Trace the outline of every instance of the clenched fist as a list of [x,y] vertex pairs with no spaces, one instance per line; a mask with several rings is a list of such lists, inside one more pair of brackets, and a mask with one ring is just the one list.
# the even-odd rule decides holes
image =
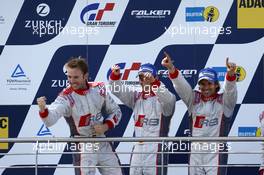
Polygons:
[[46,106],[46,97],[44,96],[37,98],[37,103],[39,107],[41,113],[42,112],[45,110]]
[[109,129],[107,124],[97,124],[93,126],[95,133],[97,136],[100,135],[104,134],[108,129]]

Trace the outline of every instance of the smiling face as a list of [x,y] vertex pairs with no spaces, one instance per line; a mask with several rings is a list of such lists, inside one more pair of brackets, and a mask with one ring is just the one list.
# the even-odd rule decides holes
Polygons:
[[217,83],[212,82],[205,79],[204,79],[200,81],[199,84],[199,88],[201,92],[201,94],[205,97],[209,97],[217,93],[217,89],[219,88],[219,84]]
[[74,90],[82,89],[87,88],[86,81],[87,83],[87,72],[86,74],[82,74],[84,73],[78,68],[72,68],[68,67],[66,68],[67,70],[67,76],[69,83]]
[[151,84],[152,84],[150,79],[146,77],[145,73],[147,72],[141,72],[141,74],[140,72],[138,76],[139,78],[139,83],[141,86],[143,91],[146,92],[150,92],[151,90]]

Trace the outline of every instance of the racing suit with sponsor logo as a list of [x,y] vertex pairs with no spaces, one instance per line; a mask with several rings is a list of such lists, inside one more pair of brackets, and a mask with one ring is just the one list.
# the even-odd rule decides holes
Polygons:
[[[73,90],[70,86],[63,90],[55,100],[53,103],[51,103],[45,111],[40,113],[41,118],[47,127],[51,126],[56,123],[58,119],[64,116],[69,125],[71,130],[71,134],[75,136],[79,136],[94,137],[93,125],[106,123],[109,128],[113,128],[118,124],[121,119],[121,111],[119,107],[110,96],[106,91],[105,87],[103,83],[88,83],[88,88],[81,90]],[[93,166],[97,165],[104,166],[115,166],[111,168],[98,168],[102,175],[121,175],[121,168],[113,168],[120,165],[118,158],[114,152],[110,143],[106,142],[102,142],[100,143],[78,143],[80,150],[74,150],[76,151],[80,151],[84,153],[95,153],[93,154],[79,154],[74,155],[74,165],[85,166]],[[90,175],[94,175],[96,171],[95,167],[87,168],[75,169],[75,174]],[[111,152],[114,154],[101,154],[106,152]],[[96,137],[105,137],[105,134]],[[95,146],[91,147],[91,144]]]
[[[261,136],[264,136],[264,110],[259,116],[259,118],[261,126]],[[259,169],[259,175],[264,175],[264,154],[262,154],[261,161],[262,159],[261,165]],[[264,151],[264,143],[262,143],[261,147],[262,145],[262,151]]]
[[[156,92],[146,93],[137,91],[130,88],[122,84],[120,80],[120,76],[117,76],[112,73],[110,77],[111,92],[115,95],[126,105],[133,110],[134,114],[135,137],[163,137],[168,135],[170,121],[175,109],[175,105],[176,99],[175,95],[168,91],[168,90],[160,81],[156,81],[155,84],[158,87]],[[155,153],[163,151],[161,143],[155,143],[139,142],[134,145],[130,162],[130,175],[154,175],[162,174],[167,175],[167,169],[165,168],[157,167],[157,165],[167,165],[168,161],[168,155],[166,154],[163,155],[163,160],[161,154],[155,154]],[[137,154],[136,152],[144,153],[142,154]]]
[[[203,97],[199,91],[193,90],[189,84],[180,73],[177,69],[173,74],[170,74],[170,77],[174,85],[176,91],[183,101],[187,106],[191,122],[192,137],[210,137],[227,136],[228,129],[224,127],[226,127],[228,123],[227,121],[231,118],[237,99],[236,77],[235,75],[231,77],[227,75],[225,79],[223,93],[218,93],[208,98]],[[191,142],[191,152],[196,154],[191,154],[189,162],[190,166],[194,165],[195,167],[189,167],[189,175],[222,175],[226,174],[226,168],[220,168],[216,166],[228,163],[227,162],[227,154],[216,154],[217,151],[223,150],[227,146],[225,143],[215,142],[205,142],[201,143],[195,142]],[[197,154],[197,152],[209,152],[206,154]],[[199,167],[199,165],[207,165],[203,167]],[[205,167],[207,166],[215,166],[213,167]]]

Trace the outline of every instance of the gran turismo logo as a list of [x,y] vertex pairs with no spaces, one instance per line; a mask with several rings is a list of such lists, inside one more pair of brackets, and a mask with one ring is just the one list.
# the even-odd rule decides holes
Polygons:
[[99,9],[100,3],[94,3],[88,5],[81,11],[80,18],[82,22],[83,23],[89,26],[114,26],[116,22],[114,21],[103,21],[102,19],[105,12],[108,11],[108,12],[113,11],[115,4],[116,3],[106,3],[104,7],[105,8]]
[[[124,72],[122,73],[121,74],[121,80],[128,80],[129,78],[130,73],[133,71],[138,71],[141,65],[141,63],[137,62],[133,62],[130,68],[126,68],[126,63],[121,63],[115,64],[119,66],[122,71],[124,68]],[[111,73],[111,68],[110,68],[107,73],[107,78],[108,80]]]

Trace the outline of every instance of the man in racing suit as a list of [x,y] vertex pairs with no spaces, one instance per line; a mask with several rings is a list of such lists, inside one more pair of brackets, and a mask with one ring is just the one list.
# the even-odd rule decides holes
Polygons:
[[[115,127],[119,122],[121,118],[121,112],[119,107],[107,93],[103,83],[87,83],[88,73],[88,67],[84,59],[80,58],[73,58],[66,63],[65,67],[67,71],[67,77],[70,85],[60,93],[53,103],[46,107],[46,97],[41,97],[36,100],[40,108],[39,115],[47,127],[51,126],[57,122],[63,115],[69,124],[71,129],[75,136],[96,137],[105,137],[104,133],[108,130]],[[80,156],[79,166],[97,166],[95,165],[106,166],[111,166],[107,167],[98,168],[102,175],[121,175],[121,168],[117,168],[115,167],[120,166],[119,161],[109,142],[93,143],[86,143],[79,143],[81,153],[95,153],[93,154],[79,154]],[[77,170],[75,168],[75,174],[80,175],[94,175],[97,170],[93,167],[83,168]],[[78,165],[78,160],[75,159],[74,165]],[[107,152],[111,154],[101,154]]]
[[[232,116],[237,99],[236,76],[235,71],[236,67],[235,63],[231,63],[226,60],[227,72],[225,79],[224,89],[223,93],[218,93],[220,86],[218,81],[217,74],[213,69],[209,68],[202,69],[199,74],[198,84],[199,86],[199,90],[193,90],[189,84],[174,66],[169,55],[165,53],[166,57],[162,61],[162,65],[166,67],[169,71],[170,77],[174,85],[175,90],[187,106],[189,115],[191,120],[192,137],[214,137],[223,136],[227,129],[223,128],[226,120]],[[223,151],[225,144],[218,142],[191,142],[191,152],[196,154],[190,154],[189,171],[189,175],[222,175],[226,174],[226,168],[219,168],[218,165],[224,165],[223,161],[227,161],[227,156],[215,152]],[[206,154],[197,154],[197,152],[209,152]],[[198,165],[206,165],[202,167]]]
[[[110,85],[112,93],[118,97],[124,104],[133,109],[134,115],[135,137],[164,137],[168,135],[169,128],[171,117],[173,116],[175,105],[176,99],[175,95],[168,91],[164,84],[157,79],[157,72],[155,68],[152,64],[149,63],[141,65],[139,72],[139,82],[143,91],[127,87],[121,83],[120,79],[121,75],[119,66],[116,65],[112,67],[112,72],[110,76]],[[165,153],[162,160],[162,154],[152,154],[163,151],[161,143],[155,143],[139,142],[134,145],[133,149],[133,153],[131,157],[130,168],[130,175],[159,175],[163,173],[165,175],[167,174],[167,168],[156,167],[158,165],[167,165],[168,161],[168,155]],[[115,89],[122,89],[116,91]],[[138,154],[135,152],[141,152]],[[149,153],[151,154],[144,154]]]
[[[264,110],[259,116],[259,120],[261,125],[261,136],[264,136]],[[259,175],[264,175],[264,154],[262,154],[262,160],[261,165],[259,169]],[[262,151],[264,151],[264,143],[262,143]]]

